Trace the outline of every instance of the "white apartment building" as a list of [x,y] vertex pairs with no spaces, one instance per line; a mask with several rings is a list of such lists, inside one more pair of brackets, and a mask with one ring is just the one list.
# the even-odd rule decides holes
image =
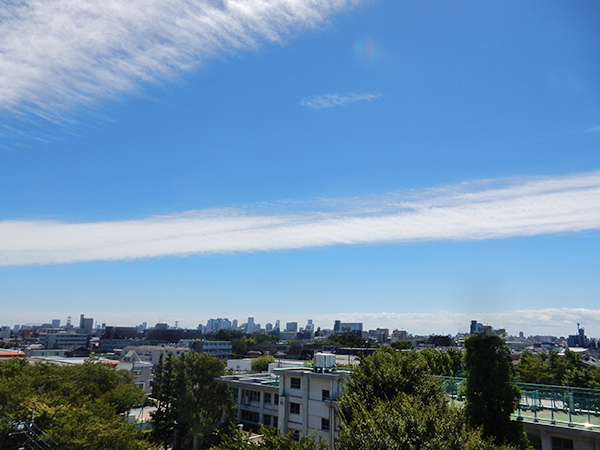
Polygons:
[[337,400],[340,394],[343,381],[351,373],[347,370],[336,370],[335,365],[335,355],[325,354],[316,354],[314,367],[292,367],[275,369],[269,373],[227,376],[223,377],[232,389],[238,409],[238,420],[247,426],[254,427],[261,423],[268,427],[277,428],[284,433],[292,431],[298,436],[316,433],[329,443],[334,444],[338,436],[339,419],[337,415]]

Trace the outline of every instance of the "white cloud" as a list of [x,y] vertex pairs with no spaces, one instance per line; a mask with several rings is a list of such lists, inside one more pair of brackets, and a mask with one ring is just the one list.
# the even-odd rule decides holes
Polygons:
[[598,126],[593,127],[589,129],[588,128],[588,132],[600,132],[600,125]]
[[600,229],[600,171],[561,177],[514,180],[492,180],[467,183],[408,194],[396,194],[360,199],[323,199],[311,203],[289,202],[270,206],[251,205],[243,209],[227,208],[189,212],[134,220],[84,223],[68,223],[56,221],[10,220],[0,222],[0,266],[67,263],[101,260],[120,260],[178,255],[268,251],[347,244],[367,244],[418,241],[491,239]]
[[15,111],[29,110],[41,115],[53,116],[70,105],[89,104],[103,98],[137,90],[140,84],[171,78],[198,65],[217,54],[243,49],[252,49],[264,42],[276,42],[293,30],[317,25],[334,12],[359,2],[359,0],[154,0],[16,0],[0,2],[0,108]]
[[320,109],[338,106],[342,106],[354,102],[374,99],[382,96],[382,94],[376,93],[353,93],[355,92],[344,95],[334,94],[326,94],[319,96],[313,97],[307,100],[303,100],[300,105],[314,109]]

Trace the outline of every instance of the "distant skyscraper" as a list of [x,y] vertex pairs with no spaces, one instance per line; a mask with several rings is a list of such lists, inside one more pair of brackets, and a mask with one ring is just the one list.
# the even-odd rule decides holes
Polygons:
[[273,325],[271,323],[267,323],[265,326],[265,331],[267,332],[271,332],[273,329]]
[[61,320],[59,319],[53,319],[52,322],[52,327],[55,328],[59,328],[60,326]]
[[288,322],[287,324],[286,322],[286,327],[285,331],[288,332],[297,332],[298,330],[298,323],[296,322]]
[[280,330],[280,321],[278,318],[275,323],[274,330]]
[[82,331],[86,333],[91,333],[93,329],[94,318],[85,318],[84,314],[80,314],[80,322],[79,327]]
[[254,317],[248,317],[247,325],[246,328],[246,332],[248,333],[252,333],[256,330],[255,329]]
[[232,322],[232,327],[233,329],[237,329],[238,327],[238,320],[236,319],[235,318]]
[[341,331],[341,321],[339,320],[335,320],[334,325],[333,331],[336,332],[336,333]]

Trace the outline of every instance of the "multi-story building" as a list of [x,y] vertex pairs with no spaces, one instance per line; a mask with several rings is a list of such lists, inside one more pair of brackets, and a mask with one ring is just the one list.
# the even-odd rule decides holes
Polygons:
[[314,367],[293,367],[274,369],[272,373],[252,374],[223,377],[232,389],[238,409],[238,421],[250,427],[256,427],[261,423],[268,427],[277,428],[283,433],[294,432],[296,436],[307,435],[315,432],[330,444],[335,444],[339,422],[337,411],[337,402],[343,381],[351,372],[344,370],[336,370],[335,365],[335,354],[316,354]]
[[40,334],[39,339],[41,344],[48,349],[78,347],[88,347],[90,340],[90,334],[78,334],[62,332],[56,333]]
[[187,340],[181,342],[187,342],[188,347],[192,350],[199,353],[204,353],[212,355],[220,359],[227,359],[231,357],[232,353],[232,345],[230,341],[220,341],[198,340]]

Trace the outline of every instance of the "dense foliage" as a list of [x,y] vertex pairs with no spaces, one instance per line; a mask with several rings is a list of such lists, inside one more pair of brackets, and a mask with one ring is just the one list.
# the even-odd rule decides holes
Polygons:
[[142,434],[129,424],[124,416],[133,406],[141,404],[144,399],[143,392],[134,384],[129,372],[112,370],[107,364],[88,362],[81,365],[60,366],[52,363],[30,365],[25,359],[14,359],[0,363],[0,449],[5,450],[19,449],[28,438],[27,433],[15,433],[15,423],[34,417],[34,425],[28,424],[53,448],[64,450],[137,450],[144,450],[152,447]]
[[330,335],[326,338],[319,341],[319,345],[332,345],[355,348],[368,348],[372,345],[366,340],[354,333],[335,333]]
[[547,353],[533,354],[530,350],[525,350],[521,355],[518,367],[520,382],[530,383],[600,389],[600,369],[591,367],[583,367],[581,361],[581,357],[571,351],[566,350],[564,356],[560,356],[556,351],[552,350]]
[[251,364],[251,368],[253,372],[264,372],[268,370],[269,364],[273,363],[276,361],[274,357],[269,355],[265,355],[257,357],[253,360]]
[[344,392],[340,400],[340,416],[342,422],[338,444],[339,450],[386,450],[390,449],[407,450],[470,450],[510,449],[510,446],[496,445],[482,436],[481,432],[465,425],[464,417],[460,409],[450,404],[447,397],[441,390],[440,380],[430,375],[446,375],[455,368],[449,362],[452,358],[437,350],[402,352],[397,352],[392,349],[380,349],[371,356],[364,358],[344,385]]
[[263,436],[261,440],[252,442],[248,440],[247,436],[232,435],[226,436],[220,444],[212,447],[210,450],[329,450],[329,445],[325,442],[319,440],[317,436],[301,436],[297,442],[293,437],[293,432],[286,434],[279,434],[274,430],[261,427],[259,433]]
[[232,345],[232,352],[234,357],[242,357],[246,355],[253,345],[267,343],[275,343],[279,340],[277,336],[256,332],[251,334],[247,334],[239,330],[221,329],[212,334],[209,338],[209,340],[230,341]]
[[224,374],[225,363],[212,355],[195,353],[188,353],[175,358],[169,354],[165,360],[161,359],[155,372],[153,396],[157,404],[157,409],[153,415],[154,435],[156,440],[163,443],[166,449],[168,442],[173,442],[175,450],[192,447],[207,448],[218,439],[216,432],[221,429],[226,429],[232,426],[231,422],[234,406],[226,382],[216,379]]
[[466,400],[465,411],[469,424],[474,427],[481,427],[485,436],[493,437],[497,443],[510,443],[522,448],[528,448],[528,443],[520,423],[512,420],[510,416],[516,409],[519,393],[519,389],[513,384],[513,371],[509,351],[504,342],[499,336],[476,335],[468,338],[465,342],[465,362],[467,373]]

